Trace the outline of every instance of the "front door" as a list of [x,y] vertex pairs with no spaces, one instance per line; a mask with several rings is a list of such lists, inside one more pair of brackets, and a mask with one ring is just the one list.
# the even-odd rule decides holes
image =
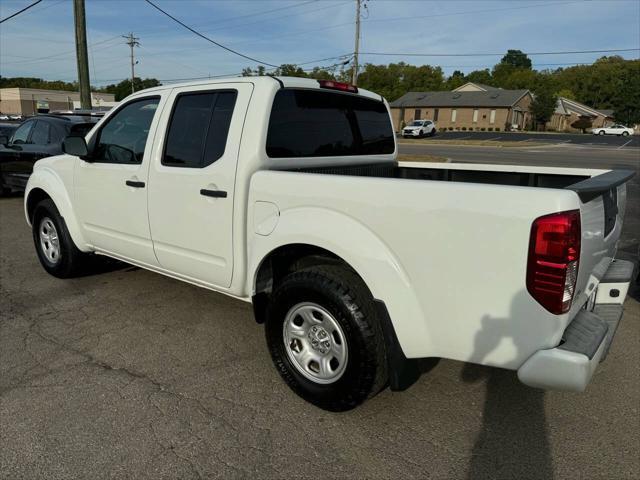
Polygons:
[[118,108],[89,140],[90,156],[86,161],[78,159],[75,170],[75,203],[87,242],[97,249],[145,264],[157,266],[150,235],[147,206],[148,175],[150,152],[157,123],[158,112],[162,105],[162,97],[157,95],[132,100]]
[[230,287],[233,268],[233,210],[236,167],[245,115],[253,86],[249,84],[235,84],[231,83],[187,88],[175,88],[171,95],[172,110],[163,112],[162,125],[166,125],[166,134],[162,142],[158,143],[149,177],[149,218],[154,249],[161,266],[173,273],[204,284],[221,287]]

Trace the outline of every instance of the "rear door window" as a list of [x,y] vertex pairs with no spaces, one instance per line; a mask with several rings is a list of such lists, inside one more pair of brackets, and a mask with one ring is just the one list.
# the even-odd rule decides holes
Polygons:
[[232,115],[237,95],[236,91],[209,92],[182,94],[177,98],[170,122],[162,164],[168,166],[188,168],[204,168],[222,157],[225,149]]
[[358,96],[313,90],[289,89],[281,89],[276,94],[272,108],[267,137],[266,149],[268,157],[277,158],[336,156],[387,154],[394,152],[395,147],[392,127],[386,107],[383,102]]

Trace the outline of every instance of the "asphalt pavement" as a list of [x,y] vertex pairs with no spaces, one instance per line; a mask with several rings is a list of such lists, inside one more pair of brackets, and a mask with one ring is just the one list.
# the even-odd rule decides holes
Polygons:
[[[321,411],[300,399],[285,386],[272,366],[261,327],[254,322],[250,305],[147,271],[115,263],[104,273],[71,280],[59,280],[47,275],[39,265],[22,211],[22,198],[0,198],[0,479],[200,478],[291,478],[578,479],[636,479],[640,477],[640,408],[640,291],[636,287],[626,301],[626,312],[608,356],[585,393],[544,392],[521,385],[513,372],[446,361],[426,366],[422,378],[406,392],[385,391],[354,411],[338,414]],[[465,149],[464,157],[471,162],[490,155],[494,163],[528,161],[536,157],[515,157],[506,149],[490,152]],[[575,164],[579,160],[560,156],[559,163]],[[552,157],[540,156],[539,164],[553,163]],[[626,164],[627,159],[615,158],[606,161]]]
[[521,142],[526,141],[536,143],[550,143],[603,146],[628,148],[627,147],[640,147],[640,135],[625,136],[609,135],[577,134],[542,132],[494,132],[446,131],[439,131],[432,137],[427,137],[420,140],[426,144],[441,140],[474,140],[504,142]]

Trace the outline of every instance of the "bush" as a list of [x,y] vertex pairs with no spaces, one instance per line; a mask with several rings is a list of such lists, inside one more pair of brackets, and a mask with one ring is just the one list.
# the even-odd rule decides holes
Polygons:
[[546,129],[546,131],[551,132],[556,132],[556,129],[552,127],[550,127]]
[[486,130],[485,127],[480,127],[482,128],[479,130],[484,131]]
[[453,131],[454,128],[452,127],[448,127],[449,132],[450,131]]
[[467,128],[463,126],[462,128],[461,126],[461,130],[463,131],[466,131],[467,129]]
[[487,130],[491,132],[493,131],[493,127],[488,127],[488,129]]
[[500,132],[502,130],[498,127],[496,127],[495,130],[496,132]]

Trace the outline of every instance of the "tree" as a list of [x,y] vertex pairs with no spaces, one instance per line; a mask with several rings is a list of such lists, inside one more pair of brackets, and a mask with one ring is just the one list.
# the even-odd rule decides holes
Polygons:
[[535,92],[533,101],[530,106],[531,113],[536,123],[543,126],[550,120],[556,108],[557,102],[557,95],[549,88],[540,88]]
[[[111,93],[115,94],[115,100],[119,101],[131,94],[131,79],[126,79],[117,84],[112,84],[98,90],[100,92]],[[137,91],[161,85],[160,81],[154,78],[150,78],[142,79],[138,77],[134,77],[134,85],[135,91]]]
[[509,49],[505,55],[502,58],[500,63],[503,64],[509,65],[515,68],[519,68],[532,69],[532,62],[526,54],[520,50]]
[[0,76],[0,88],[31,88],[55,90],[78,91],[79,87],[77,82],[67,82],[59,80],[53,81],[44,80],[40,78],[30,77],[4,77]]
[[586,129],[591,128],[592,126],[592,118],[582,116],[571,124],[571,127],[582,130],[582,133],[586,133]]
[[446,85],[447,90],[453,90],[461,86],[466,83],[466,78],[463,72],[459,71],[460,70],[455,70],[447,80]]
[[489,69],[482,70],[476,70],[469,73],[466,77],[467,82],[479,83],[489,85],[493,85],[493,80]]

